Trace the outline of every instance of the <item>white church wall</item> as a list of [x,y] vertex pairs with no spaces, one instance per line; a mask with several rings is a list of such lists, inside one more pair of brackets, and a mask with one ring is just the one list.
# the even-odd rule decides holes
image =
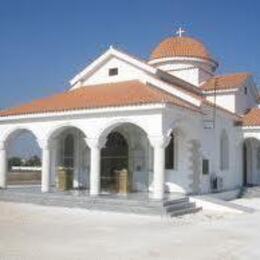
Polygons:
[[206,99],[212,102],[215,102],[216,100],[216,104],[232,112],[235,112],[236,108],[236,101],[235,94],[233,93],[217,93],[216,98],[215,97],[213,93],[209,93],[211,94],[207,94]]
[[[82,85],[93,85],[97,84],[110,83],[124,81],[131,80],[142,79],[145,73],[141,70],[115,57],[113,57],[104,64],[87,79],[84,81]],[[118,70],[118,75],[110,76],[109,75],[109,69],[111,69],[112,68],[117,68]]]
[[[244,114],[250,108],[257,106],[257,104],[255,94],[253,88],[254,88],[253,83],[247,82],[243,88],[242,86],[236,94],[236,105],[235,107],[236,113],[240,114]],[[245,89],[246,87],[246,91]]]
[[[201,134],[202,152],[202,156],[210,160],[210,175],[202,176],[203,182],[202,189],[202,193],[210,192],[210,181],[211,175],[215,175],[220,176],[223,180],[223,188],[221,189],[228,190],[233,189],[237,187],[242,185],[242,148],[243,138],[241,129],[233,125],[233,120],[227,118],[222,116],[224,115],[219,114],[216,119],[215,128],[211,129],[203,129],[202,127]],[[220,162],[220,143],[222,131],[226,132],[228,136],[228,147],[229,165],[227,169],[221,171]]]
[[198,81],[199,85],[201,85],[208,80],[213,76],[213,73],[212,72],[208,72],[206,69],[200,69],[199,72]]
[[203,82],[209,79],[212,75],[212,64],[209,62],[204,60],[193,58],[180,57],[176,57],[174,58],[163,58],[156,62],[157,61],[151,61],[150,64],[154,64],[154,66],[184,80],[196,86],[198,86]]
[[199,84],[199,68],[192,64],[192,63],[168,62],[170,63],[165,63],[161,65],[157,66],[160,69],[166,71],[171,74],[188,82],[196,86],[200,85]]
[[[176,127],[181,130],[182,134],[178,138],[177,168],[173,170],[166,170],[166,185],[170,192],[194,193],[194,187],[199,186],[195,192],[196,193],[207,193],[211,192],[211,188],[210,184],[211,176],[216,175],[223,179],[223,190],[230,190],[238,187],[242,185],[242,148],[243,138],[241,129],[233,126],[233,120],[228,116],[218,112],[215,129],[203,129],[202,117],[192,116],[187,113],[180,121],[181,115],[175,114],[171,112],[165,118],[165,122],[176,122]],[[225,170],[220,170],[220,142],[221,134],[224,129],[228,133],[229,147],[229,167]],[[198,144],[198,165],[199,173],[195,172],[191,166],[192,164],[191,141],[196,140]],[[202,173],[202,159],[209,159],[209,175],[203,175]]]
[[199,139],[199,115],[191,112],[187,110],[180,112],[173,109],[168,111],[164,118],[165,129],[172,129],[175,134],[176,132],[176,143],[177,147],[176,152],[176,168],[172,170],[166,170],[166,184],[167,190],[171,192],[192,193],[191,185],[193,172],[191,168],[191,164],[190,159],[191,156],[190,151],[190,141]]

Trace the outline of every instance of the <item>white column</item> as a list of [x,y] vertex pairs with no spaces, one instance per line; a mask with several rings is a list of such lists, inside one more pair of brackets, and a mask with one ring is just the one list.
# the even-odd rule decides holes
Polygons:
[[151,137],[149,138],[154,151],[154,163],[153,170],[154,174],[153,179],[153,198],[156,199],[163,199],[164,195],[165,172],[165,148],[169,142],[169,138],[164,136],[159,136],[157,137]]
[[73,188],[79,188],[80,184],[79,180],[80,174],[80,136],[79,134],[75,134],[74,136],[75,144],[74,142],[75,147],[74,152],[74,163],[73,180]]
[[41,187],[41,191],[44,192],[49,192],[50,188],[50,168],[51,170],[50,163],[50,150],[48,145],[47,143],[42,146],[42,172]]
[[5,146],[3,142],[1,142],[0,145],[0,188],[6,188],[7,184],[6,178],[7,172],[7,158]]
[[91,195],[95,196],[100,194],[100,185],[101,181],[100,178],[101,172],[100,174],[101,158],[101,149],[103,145],[99,141],[97,138],[85,138],[86,142],[90,149],[90,195]]
[[58,145],[58,141],[55,139],[52,144],[51,149],[51,160],[50,165],[51,163],[50,184],[52,186],[56,186],[57,167],[57,156],[58,148],[57,150]]

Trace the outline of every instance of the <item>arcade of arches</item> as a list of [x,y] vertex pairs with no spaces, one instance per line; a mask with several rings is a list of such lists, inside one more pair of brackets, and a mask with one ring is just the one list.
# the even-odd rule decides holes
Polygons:
[[[64,127],[53,132],[47,143],[40,144],[42,149],[42,169],[41,186],[42,192],[46,192],[51,191],[54,187],[59,188],[61,180],[59,176],[61,169],[70,169],[71,180],[71,189],[84,189],[89,190],[91,195],[118,193],[139,192],[148,192],[152,191],[152,196],[159,199],[163,197],[164,189],[164,172],[165,168],[173,167],[175,148],[170,146],[174,146],[173,136],[160,138],[149,139],[146,133],[138,126],[128,123],[124,123],[113,128],[101,139],[88,138],[80,129],[73,127]],[[1,172],[7,172],[6,163],[6,147],[8,147],[7,141],[1,146]],[[4,177],[1,174],[0,183],[1,187],[6,187],[6,173]]]

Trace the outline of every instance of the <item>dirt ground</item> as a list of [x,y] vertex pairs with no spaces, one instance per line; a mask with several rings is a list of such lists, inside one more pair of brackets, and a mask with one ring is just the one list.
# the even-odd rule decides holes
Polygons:
[[[135,259],[198,259],[202,260],[229,259],[260,259],[260,211],[252,214],[213,214],[209,212],[204,212],[179,218],[170,219],[155,217],[150,217],[102,212],[92,212],[85,210],[38,206],[34,205],[0,202],[0,259],[22,259],[51,260],[66,259],[75,260],[80,259],[89,260],[118,259],[122,260]],[[251,200],[238,202],[244,205],[257,205],[256,208],[260,209],[260,199]]]

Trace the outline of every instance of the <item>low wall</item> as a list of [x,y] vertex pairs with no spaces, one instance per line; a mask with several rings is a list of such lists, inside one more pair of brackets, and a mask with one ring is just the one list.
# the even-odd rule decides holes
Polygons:
[[16,184],[14,185],[23,184],[40,184],[41,182],[41,172],[36,171],[34,172],[29,172],[11,171],[13,172],[9,172],[7,176],[7,184],[9,185]]

